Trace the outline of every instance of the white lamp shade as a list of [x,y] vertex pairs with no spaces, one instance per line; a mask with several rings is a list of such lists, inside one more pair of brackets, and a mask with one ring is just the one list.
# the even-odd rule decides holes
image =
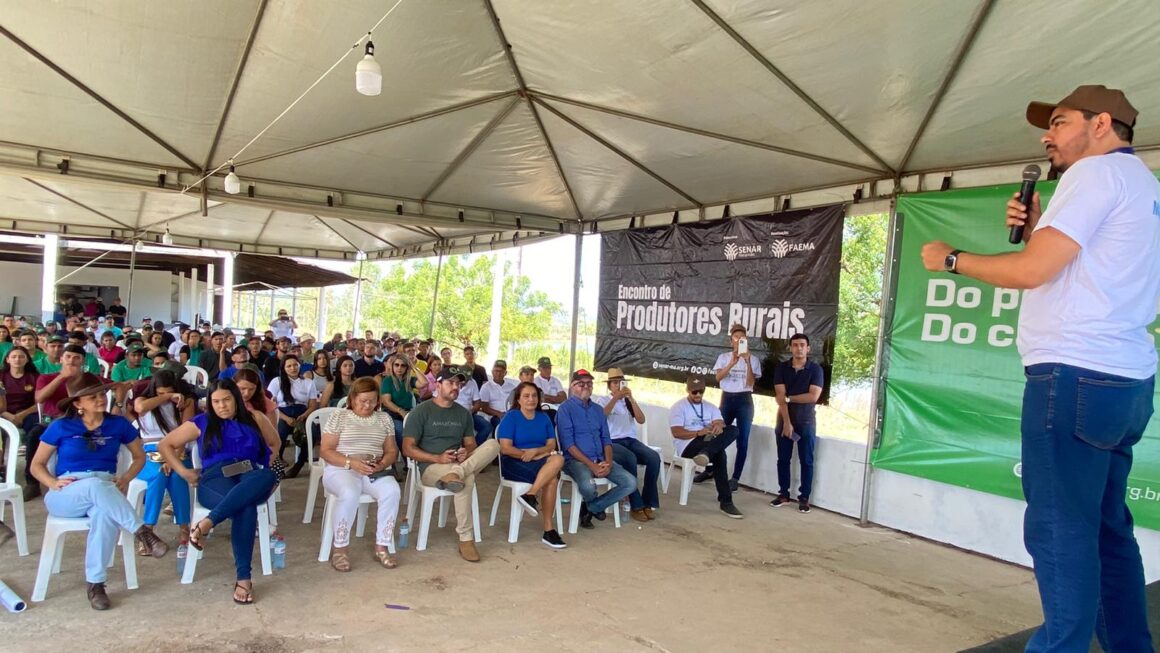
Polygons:
[[231,170],[224,180],[224,189],[227,194],[239,194],[241,190],[241,181],[237,174]]
[[165,233],[162,235],[161,240],[162,244],[167,245],[173,245],[173,238],[168,229],[167,229]]
[[382,81],[382,76],[381,67],[375,59],[373,55],[368,54],[357,64],[356,71],[356,88],[359,93],[369,96],[376,96],[381,93]]

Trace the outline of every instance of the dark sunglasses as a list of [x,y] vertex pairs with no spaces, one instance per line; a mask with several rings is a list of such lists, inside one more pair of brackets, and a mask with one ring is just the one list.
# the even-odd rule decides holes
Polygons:
[[702,390],[693,390],[692,389],[691,394],[696,395],[701,395],[705,392]]

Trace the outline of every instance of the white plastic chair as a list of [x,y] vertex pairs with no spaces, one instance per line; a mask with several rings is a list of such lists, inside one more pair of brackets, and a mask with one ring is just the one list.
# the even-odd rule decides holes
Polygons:
[[[657,453],[660,458],[661,462],[659,469],[659,480],[663,487],[667,487],[668,481],[668,475],[664,459],[663,452],[661,447],[649,444],[648,434],[648,430],[645,424],[636,423],[636,428],[639,440],[652,450]],[[639,467],[645,467],[642,465],[638,465],[638,475],[640,475]]]
[[348,397],[343,397],[336,403],[336,408],[347,408],[348,404]]
[[100,376],[105,379],[110,379],[112,366],[105,359],[97,358],[99,366],[101,371]]
[[304,524],[311,523],[316,503],[318,490],[322,482],[323,471],[326,463],[320,458],[316,461],[314,460],[313,441],[313,426],[317,424],[319,434],[333,414],[342,409],[328,407],[317,409],[311,413],[306,423],[306,437],[308,457],[309,478],[308,491],[303,520]]
[[186,382],[190,383],[199,388],[207,388],[209,383],[209,376],[206,370],[197,366],[186,366],[186,374],[182,377]]
[[681,471],[681,485],[680,490],[679,505],[683,506],[687,505],[688,497],[692,487],[695,474],[698,466],[693,459],[684,457],[675,453],[669,463],[669,467],[667,476],[664,481],[664,493],[668,495],[669,489],[669,484],[672,479],[675,467],[680,465]]
[[0,427],[7,439],[7,446],[5,450],[6,468],[6,476],[0,484],[0,521],[4,521],[5,503],[11,503],[13,515],[12,523],[13,529],[16,534],[18,555],[25,556],[29,554],[22,488],[17,483],[17,468],[20,443],[19,433],[17,427],[7,420],[0,418]]
[[[455,493],[422,484],[416,461],[408,459],[409,489],[407,520],[413,524],[417,505],[415,496],[421,493],[422,507],[421,521],[416,546],[417,551],[426,550],[433,508],[436,500],[440,500],[438,527],[443,528],[446,524],[449,507],[448,501]],[[479,515],[478,486],[473,483],[472,494],[472,514],[475,542],[482,542]]]
[[[324,562],[329,561],[333,544],[333,502],[339,498],[335,495],[327,492],[325,499],[320,548],[318,562]],[[357,515],[355,537],[364,537],[366,523],[369,511],[369,505],[375,502],[374,498],[370,495],[363,493],[360,497],[360,503]],[[396,555],[396,549],[393,537],[388,547],[389,554]]]
[[[576,481],[565,472],[561,472],[559,496],[563,495],[563,483],[568,482],[572,484],[572,489],[570,503],[570,514],[568,531],[571,535],[577,533],[580,517],[581,503],[583,499]],[[620,503],[618,502],[606,509],[606,512],[611,511],[613,515],[615,527],[621,528],[620,509]],[[593,478],[597,489],[602,488],[611,489],[612,483],[606,478]]]
[[[489,526],[494,528],[497,518],[498,508],[501,502],[503,490],[507,488],[511,490],[511,502],[510,507],[508,541],[513,544],[517,542],[520,526],[520,522],[525,513],[517,498],[527,493],[531,488],[532,484],[504,479],[502,475],[503,457],[502,452],[498,457],[499,462],[500,479],[490,513]],[[557,528],[563,528],[562,521],[562,510],[559,492],[554,507]]]
[[[73,518],[64,518],[48,514],[46,522],[37,575],[31,600],[36,603],[44,600],[51,576],[60,572],[63,555],[64,535],[69,532],[81,532],[90,530],[91,523],[89,517]],[[127,545],[127,539],[131,534],[121,531],[120,541],[125,569],[126,585],[127,589],[138,589],[138,584],[135,547]],[[119,451],[117,470],[118,474],[122,473],[128,468],[131,461],[131,455],[126,447],[122,446]],[[50,471],[55,469],[56,458],[55,453],[47,465]],[[113,563],[112,557],[107,564],[111,567]]]
[[[257,507],[257,522],[259,534],[259,541],[257,545],[260,556],[262,573],[267,576],[272,574],[271,549],[271,524],[270,513],[274,506],[274,499],[273,494],[266,503]],[[205,552],[189,546],[185,566],[181,580],[181,584],[192,584],[195,575],[197,563]],[[208,517],[210,510],[201,505],[197,497],[197,487],[191,487],[192,512],[191,517],[191,527]],[[194,470],[201,470],[202,466],[199,446],[195,442],[191,447],[192,463]],[[126,555],[132,554],[132,547],[126,547]]]

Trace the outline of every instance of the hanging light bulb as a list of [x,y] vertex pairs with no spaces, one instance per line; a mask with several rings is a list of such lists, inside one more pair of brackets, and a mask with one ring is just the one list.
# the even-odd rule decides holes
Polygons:
[[165,232],[161,238],[161,243],[164,245],[173,245],[173,238],[167,226]]
[[374,59],[374,44],[369,38],[370,33],[365,47],[365,57],[358,62],[356,69],[356,88],[359,93],[369,96],[376,96],[381,93],[382,81],[382,73],[380,64]]
[[229,172],[224,181],[224,189],[226,193],[234,195],[239,194],[241,190],[241,181],[235,171],[235,167],[231,158],[229,168]]

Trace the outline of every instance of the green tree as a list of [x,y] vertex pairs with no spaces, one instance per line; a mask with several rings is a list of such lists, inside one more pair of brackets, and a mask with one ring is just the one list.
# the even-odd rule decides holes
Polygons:
[[845,219],[839,299],[839,312],[833,371],[834,382],[844,384],[859,384],[870,380],[873,374],[881,306],[881,287],[887,238],[888,215],[878,214]]

